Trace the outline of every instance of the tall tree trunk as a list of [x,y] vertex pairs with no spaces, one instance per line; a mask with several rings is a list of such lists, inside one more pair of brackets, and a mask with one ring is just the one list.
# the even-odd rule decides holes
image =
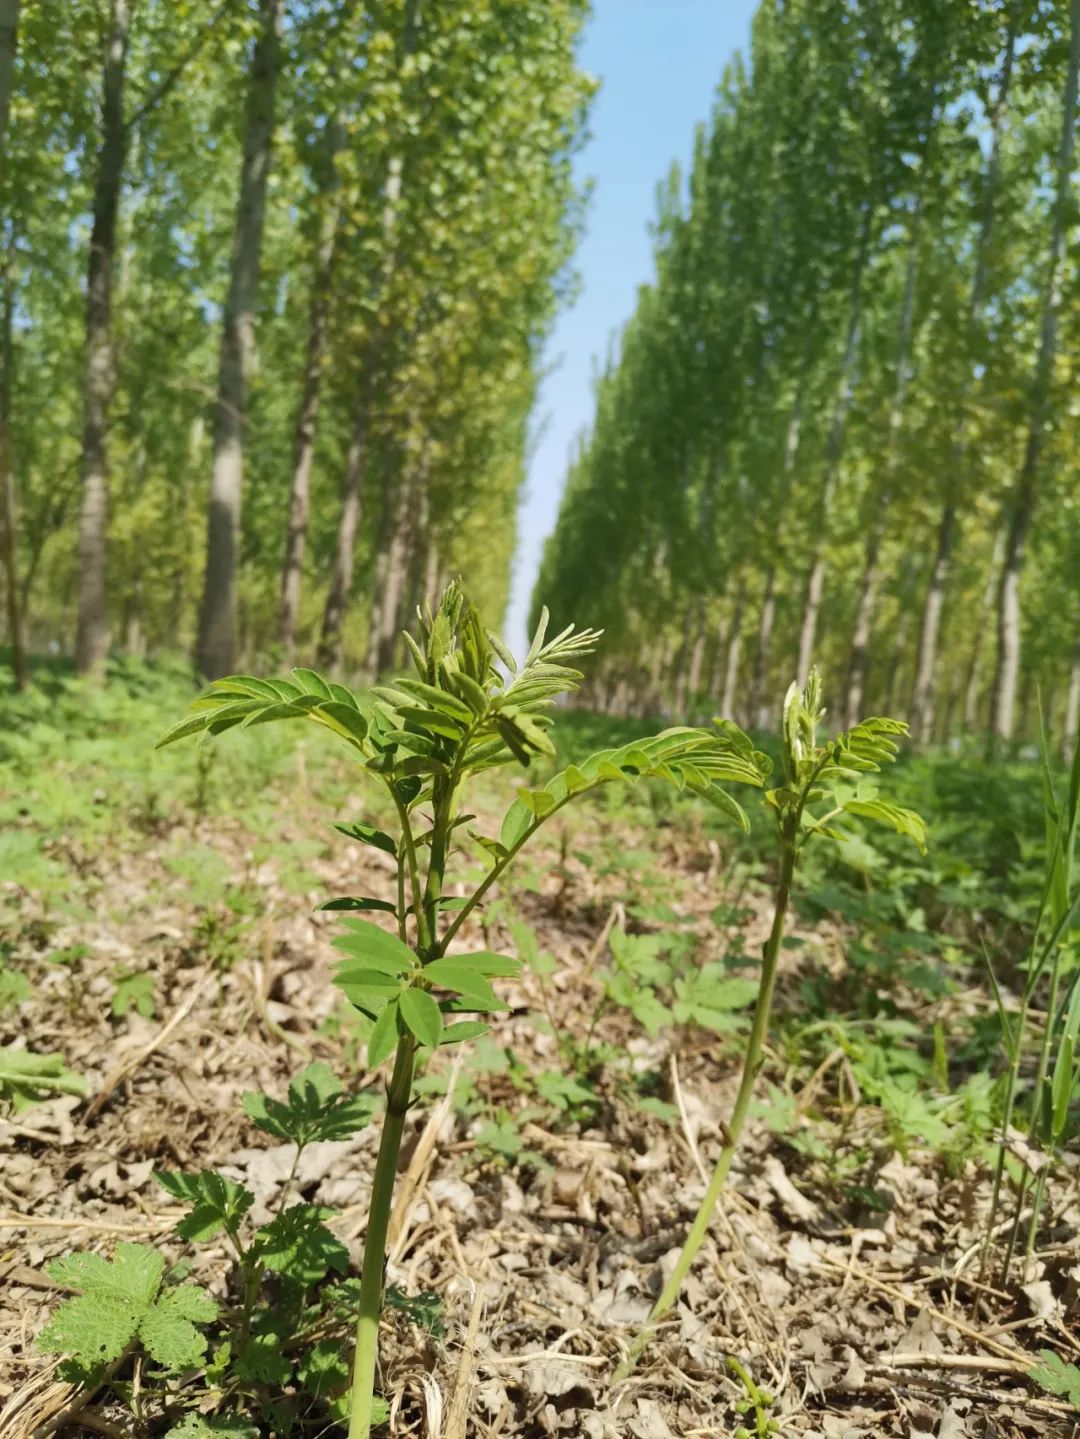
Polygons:
[[20,597],[17,573],[17,515],[14,464],[11,430],[11,401],[13,378],[13,352],[12,335],[14,308],[14,285],[11,271],[12,247],[8,243],[4,252],[2,311],[0,334],[0,557],[4,570],[4,597],[13,676],[16,689],[21,690],[27,686],[29,678],[24,609]]
[[0,0],[0,180],[5,174],[6,137],[9,119],[20,7],[20,0]]
[[869,251],[874,209],[873,203],[868,200],[864,206],[863,220],[849,297],[847,331],[825,454],[825,471],[815,512],[812,557],[806,588],[797,659],[797,676],[800,685],[805,685],[811,666],[827,566],[826,543],[828,525],[838,483],[846,433],[847,419],[853,392],[861,326],[863,282]]
[[281,586],[278,629],[286,663],[292,660],[299,609],[304,555],[309,517],[310,481],[313,466],[328,327],[331,281],[334,262],[339,207],[335,192],[338,184],[337,155],[343,143],[343,128],[339,118],[329,128],[321,197],[323,210],[312,281],[306,358],[301,396],[294,433],[293,468]]
[[1001,562],[1004,536],[1000,529],[996,537],[990,569],[984,588],[976,621],[976,626],[964,692],[964,727],[969,732],[977,728],[982,666],[981,662],[984,640],[990,628],[997,577]]
[[201,672],[212,678],[223,676],[235,667],[237,640],[237,576],[241,530],[244,432],[247,392],[254,359],[256,309],[268,179],[271,163],[283,0],[259,0],[260,25],[253,51],[246,99],[244,149],[235,222],[228,293],[224,312],[213,435],[212,479],[207,520],[206,566],[200,610],[197,661]]
[[406,585],[399,617],[398,632],[395,636],[395,644],[400,646],[400,630],[405,627],[422,607],[425,594],[425,584],[429,566],[428,549],[429,545],[428,522],[427,489],[425,484],[416,497],[416,512],[414,516]]
[[434,532],[429,516],[426,542],[425,563],[423,579],[423,591],[419,599],[434,608],[438,598],[446,586],[440,581],[441,569],[441,562],[437,536]]
[[744,580],[739,585],[728,631],[724,672],[724,682],[720,705],[721,715],[726,718],[732,717],[735,707],[735,696],[742,642],[742,623],[746,594],[746,588]]
[[918,272],[922,209],[922,193],[916,199],[896,345],[894,384],[888,419],[884,484],[872,494],[874,508],[869,518],[863,569],[860,578],[853,631],[846,704],[846,722],[849,727],[857,722],[862,713],[865,696],[871,634],[878,587],[880,582],[880,554],[897,481],[900,455],[900,442],[909,375],[909,363]]
[[[768,723],[769,711],[764,699],[770,645],[775,624],[777,561],[774,548],[770,553],[761,607],[759,613],[755,652],[748,701],[749,724],[763,727]],[[786,433],[778,507],[776,534],[782,530],[783,512],[793,479],[800,444],[807,369],[804,365]]]
[[702,692],[707,638],[704,610],[700,604],[697,610],[686,676],[686,713],[698,709]]
[[686,619],[686,629],[678,660],[675,693],[675,710],[679,716],[689,718],[691,705],[699,689],[705,644],[705,620],[703,602],[699,599],[692,604]]
[[[968,402],[977,372],[973,362],[966,372],[959,399],[957,420],[951,445],[937,534],[936,548],[923,605],[910,716],[913,736],[921,743],[928,743],[934,731],[934,697],[941,624],[947,583],[954,549],[959,497],[963,491],[967,465]],[[998,88],[991,116],[991,141],[966,328],[969,346],[973,343],[985,308],[990,256],[990,245],[995,221],[1002,160],[1002,147],[1022,6],[1018,3],[1012,4]]]
[[400,619],[410,565],[410,556],[414,535],[414,496],[423,483],[422,474],[413,473],[411,461],[407,458],[405,472],[392,490],[393,511],[390,518],[389,538],[385,553],[385,563],[380,569],[373,607],[367,659],[367,670],[373,680],[393,668]]
[[950,502],[945,502],[939,519],[936,546],[922,612],[916,663],[916,675],[911,706],[911,725],[914,736],[921,743],[928,743],[933,734],[937,655],[945,593],[952,557],[957,508]]
[[78,539],[79,576],[76,663],[79,674],[101,674],[107,657],[108,637],[106,582],[106,544],[108,488],[108,424],[115,379],[112,339],[112,293],[117,221],[128,135],[124,117],[123,98],[130,17],[130,0],[111,0],[102,79],[102,141],[97,157],[87,275],[81,476],[82,492]]
[[357,409],[343,474],[341,509],[339,519],[334,564],[324,610],[318,656],[321,665],[335,669],[340,662],[342,626],[352,583],[355,558],[355,544],[367,467],[370,418],[370,405],[365,398]]
[[1071,756],[1080,736],[1080,616],[1077,618],[1077,637],[1074,649],[1065,712],[1063,732],[1063,756],[1067,763]]
[[[3,564],[5,606],[15,688],[21,690],[28,684],[28,668],[23,609],[20,600],[17,572],[15,472],[11,430],[11,397],[13,381],[13,352],[12,335],[14,304],[12,265],[13,240],[10,234],[4,234],[2,313],[0,339],[0,560]],[[18,0],[0,0],[0,188],[4,184],[6,173],[6,146],[20,5]]]
[[[353,577],[356,534],[359,523],[363,484],[366,473],[372,414],[384,352],[383,332],[376,322],[361,359],[359,390],[353,424],[353,435],[346,461],[334,567],[324,612],[319,648],[320,663],[336,668],[340,664],[342,627]],[[396,267],[397,228],[404,178],[405,154],[398,152],[389,157],[382,215],[383,253],[378,274],[374,277],[373,298],[376,308],[384,296]],[[401,57],[402,66],[415,49],[419,33],[422,0],[406,0]]]
[[1039,344],[1032,381],[1028,414],[1028,431],[1021,468],[1009,503],[1009,516],[998,594],[998,643],[992,707],[992,740],[1009,741],[1013,736],[1016,693],[1020,666],[1021,580],[1027,540],[1036,509],[1043,445],[1049,417],[1049,400],[1057,343],[1058,314],[1061,302],[1062,271],[1072,198],[1071,178],[1075,148],[1077,96],[1080,67],[1080,0],[1072,0],[1070,11],[1070,41],[1063,106],[1061,138],[1057,155],[1055,195]]

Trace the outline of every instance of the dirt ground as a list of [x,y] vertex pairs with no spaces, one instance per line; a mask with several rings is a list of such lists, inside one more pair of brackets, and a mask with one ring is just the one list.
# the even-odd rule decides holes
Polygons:
[[[392,1229],[388,1279],[410,1293],[433,1290],[444,1302],[445,1336],[435,1341],[395,1313],[384,1324],[381,1384],[392,1405],[393,1434],[688,1439],[733,1435],[742,1387],[725,1366],[732,1355],[775,1394],[779,1434],[818,1439],[935,1435],[939,1439],[1012,1439],[1077,1433],[1076,1412],[1023,1377],[1041,1347],[1074,1361],[1080,1352],[1080,1205],[1075,1184],[1052,1190],[1048,1244],[1026,1289],[1009,1294],[979,1275],[980,1218],[988,1201],[985,1177],[971,1165],[954,1174],[929,1151],[902,1156],[878,1144],[872,1198],[838,1200],[758,1113],[737,1159],[731,1185],[678,1308],[631,1379],[614,1388],[610,1376],[674,1256],[701,1194],[738,1076],[739,1046],[699,1031],[685,1036],[675,1061],[668,1034],[652,1041],[615,1010],[600,1019],[598,1033],[662,1076],[662,1094],[680,1113],[675,1122],[627,1106],[613,1085],[590,1126],[527,1116],[519,1134],[544,1164],[508,1164],[475,1143],[482,1114],[439,1097],[418,1106],[409,1126]],[[32,1341],[56,1299],[42,1265],[69,1248],[107,1248],[119,1238],[153,1238],[175,1258],[186,1250],[169,1232],[179,1213],[152,1179],[154,1168],[216,1167],[256,1192],[257,1221],[289,1171],[293,1151],[252,1129],[239,1104],[245,1089],[280,1093],[301,1065],[320,1057],[348,1076],[341,1038],[317,1033],[338,999],[330,983],[334,916],[311,912],[327,894],[391,891],[390,861],[376,851],[313,855],[309,894],[286,889],[276,861],[255,857],[240,826],[200,820],[190,828],[152,827],[138,856],[70,855],[91,910],[68,930],[42,927],[42,947],[86,946],[70,965],[50,967],[5,1037],[60,1051],[91,1082],[88,1098],[65,1097],[27,1109],[0,1125],[0,1439],[50,1433],[72,1398]],[[558,1028],[581,1034],[593,1009],[607,930],[619,917],[619,886],[550,851],[540,854],[538,886],[515,903],[560,965],[541,991],[533,974],[506,990],[514,1012],[495,1018],[495,1040],[538,1071],[558,1064],[555,1040],[532,1016],[544,1011]],[[220,973],[191,940],[198,913],[181,887],[160,880],[176,847],[210,846],[260,898],[235,964]],[[340,1211],[331,1224],[358,1263],[378,1123],[346,1143],[312,1145],[300,1165],[299,1194]],[[705,946],[722,942],[710,917],[717,903],[717,857],[675,829],[627,839],[650,848]],[[767,1076],[792,1090],[798,1114],[821,1102],[849,1109],[846,1142],[874,1145],[874,1106],[857,1104],[839,1051],[808,1076],[787,1079],[784,1054],[771,1054]],[[113,1017],[108,1002],[116,966],[151,967],[158,977],[157,1015]],[[136,1434],[121,1408],[96,1401],[60,1433]],[[492,1110],[524,1106],[505,1074],[485,1073],[471,1081]],[[819,932],[812,947],[786,953],[788,998],[797,966],[827,961],[832,938]],[[198,1278],[219,1288],[223,1253],[208,1245],[192,1252]],[[498,921],[486,935],[476,926],[465,947],[514,948]],[[746,945],[753,953],[765,932],[764,905],[751,896]],[[460,1089],[469,1055],[442,1052],[434,1063]],[[22,928],[32,936],[35,899],[25,898]]]

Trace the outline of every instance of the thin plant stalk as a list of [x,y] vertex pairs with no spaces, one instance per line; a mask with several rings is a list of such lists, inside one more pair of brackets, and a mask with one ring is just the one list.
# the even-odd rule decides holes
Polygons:
[[[833,823],[848,812],[883,823],[909,838],[925,853],[927,827],[915,812],[878,800],[876,788],[860,784],[864,775],[878,771],[898,752],[895,736],[908,733],[904,722],[878,717],[867,718],[823,745],[817,742],[817,727],[824,716],[819,673],[813,668],[804,687],[792,683],[785,698],[782,720],[783,784],[763,796],[776,817],[780,861],[770,933],[763,949],[762,972],[736,1099],[724,1143],[705,1194],[671,1274],[615,1376],[617,1381],[628,1377],[664,1315],[675,1305],[684,1281],[706,1237],[748,1116],[769,1026],[778,965],[800,844],[815,835],[835,840],[841,835]],[[822,816],[812,812],[810,806],[831,801],[832,807]]]
[[410,1035],[402,1035],[398,1042],[376,1165],[363,1254],[350,1412],[349,1439],[368,1439],[372,1424],[379,1324],[381,1315],[386,1243],[404,1126],[410,1103],[417,1045]]
[[793,812],[781,821],[781,870],[775,894],[772,926],[764,947],[761,978],[739,1086],[724,1144],[703,1199],[671,1274],[654,1304],[645,1326],[634,1341],[626,1358],[614,1375],[616,1382],[628,1377],[651,1338],[657,1324],[676,1302],[682,1286],[707,1235],[713,1214],[726,1181],[748,1114],[756,1081],[761,1065],[772,1005],[779,957],[781,950],[795,869],[799,815]]
[[[1049,746],[1044,725],[1042,733],[1044,790],[1047,820],[1048,862],[1032,939],[1033,958],[1026,977],[1015,1038],[1010,1039],[1007,1084],[990,1209],[985,1230],[980,1275],[984,1274],[1003,1185],[1008,1136],[1017,1099],[1031,1004],[1038,983],[1049,964],[1050,972],[1046,1019],[1039,1047],[1028,1129],[1029,1141],[1052,1145],[1053,1133],[1041,1134],[1064,958],[1062,940],[1080,905],[1080,895],[1071,896],[1071,875],[1080,803],[1080,741],[1074,755],[1065,807],[1061,808],[1055,800],[1050,770]],[[1000,1283],[1005,1284],[1019,1238],[1029,1183],[1027,1171],[1022,1176],[1015,1215],[1000,1272]],[[1029,1261],[1033,1252],[1045,1189],[1045,1168],[1038,1176],[1024,1251]],[[1036,951],[1036,944],[1048,913],[1053,921],[1047,937]],[[1008,1023],[999,997],[998,1006],[1003,1026]]]

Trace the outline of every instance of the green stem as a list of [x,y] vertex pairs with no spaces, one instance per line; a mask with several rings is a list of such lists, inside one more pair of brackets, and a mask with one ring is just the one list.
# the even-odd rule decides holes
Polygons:
[[[1038,1141],[1046,1152],[1047,1168],[1051,1160],[1053,1145],[1053,1132],[1044,1132],[1043,1117],[1047,1111],[1049,1096],[1045,1093],[1049,1076],[1049,1066],[1056,1024],[1063,955],[1059,944],[1054,952],[1045,1023],[1040,1046],[1029,1127],[1029,1138],[1033,1144]],[[1032,1213],[1027,1237],[1025,1271],[1034,1249],[1045,1190],[1045,1168],[1038,1174]]]
[[781,871],[776,891],[772,927],[764,947],[761,979],[739,1087],[725,1141],[705,1194],[672,1272],[654,1304],[646,1323],[614,1377],[617,1382],[629,1376],[650,1340],[658,1322],[675,1304],[684,1281],[707,1235],[714,1210],[724,1187],[749,1109],[756,1080],[761,1064],[775,986],[775,981],[795,867],[798,814],[784,818],[781,830]]
[[424,948],[430,942],[426,932],[426,924],[422,900],[422,892],[415,844],[407,810],[392,782],[388,782],[388,787],[397,810],[401,827],[401,840],[407,861],[417,933],[417,948]]
[[388,1089],[387,1104],[376,1165],[363,1255],[348,1435],[348,1439],[368,1439],[371,1430],[379,1325],[382,1303],[386,1243],[402,1135],[411,1097],[416,1045],[410,1034],[399,1037],[393,1072]]
[[438,945],[439,903],[443,895],[445,871],[449,851],[457,773],[456,769],[444,785],[436,785],[430,855],[423,899],[429,943],[433,953],[441,953],[444,946]]

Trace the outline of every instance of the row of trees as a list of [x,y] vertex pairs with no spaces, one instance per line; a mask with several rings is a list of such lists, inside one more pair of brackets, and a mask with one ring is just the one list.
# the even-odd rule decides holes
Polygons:
[[539,346],[560,296],[579,212],[569,167],[593,84],[575,62],[587,0],[40,0],[0,0],[0,526],[6,621],[21,682],[28,644],[74,647],[80,671],[100,671],[109,648],[193,644],[201,671],[215,677],[262,650],[318,652],[321,661],[381,668],[392,662],[399,620],[417,597],[460,568],[490,613],[505,600]]
[[1080,716],[1080,257],[1075,186],[1080,0],[763,0],[754,22],[750,73],[737,62],[725,74],[711,123],[699,131],[687,185],[673,172],[661,196],[654,282],[641,290],[636,310],[596,383],[596,420],[574,458],[556,531],[545,551],[535,602],[607,627],[607,664],[590,698],[618,710],[716,706],[754,724],[765,720],[765,698],[818,659],[842,717],[877,709],[908,711],[923,740],[986,724],[1003,740],[1034,726],[1036,693],[1056,724],[1074,733]]

